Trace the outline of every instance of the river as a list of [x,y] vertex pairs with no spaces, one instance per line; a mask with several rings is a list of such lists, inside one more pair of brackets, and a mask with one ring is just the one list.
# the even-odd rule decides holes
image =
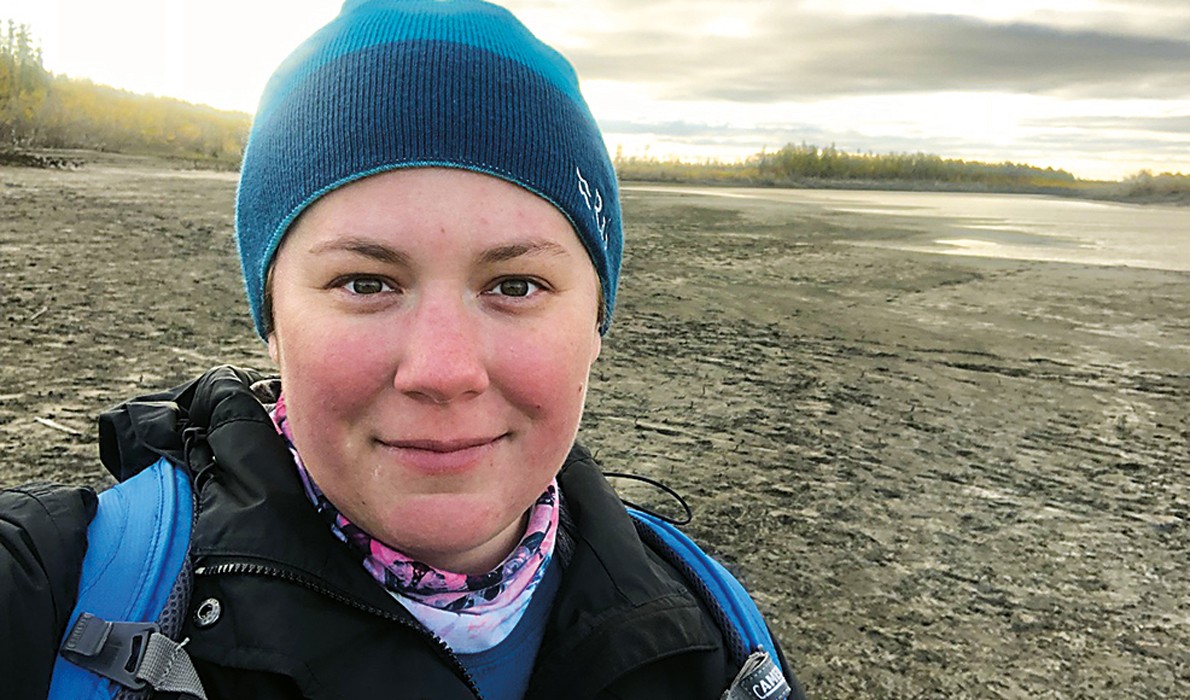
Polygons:
[[[1186,271],[1190,271],[1190,208],[1164,205],[1138,205],[1032,195],[751,188],[723,188],[626,184],[623,188],[626,197],[635,192],[659,192],[752,201],[761,206],[786,205],[808,213],[855,216],[861,224],[855,227],[855,243],[930,253]],[[864,234],[876,226],[901,231],[906,235],[874,241]]]

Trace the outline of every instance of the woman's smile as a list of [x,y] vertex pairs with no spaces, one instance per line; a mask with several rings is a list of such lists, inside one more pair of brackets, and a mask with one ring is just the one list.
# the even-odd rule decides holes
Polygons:
[[463,472],[480,466],[505,439],[508,434],[499,434],[493,437],[487,437],[452,439],[419,439],[377,440],[378,445],[395,459],[402,467],[429,475]]

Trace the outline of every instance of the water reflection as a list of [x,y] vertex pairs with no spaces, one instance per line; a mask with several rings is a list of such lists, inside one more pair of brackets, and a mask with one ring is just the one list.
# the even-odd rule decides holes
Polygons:
[[[736,205],[747,208],[743,200],[796,207],[803,211],[851,216],[855,219],[841,236],[852,243],[931,253],[1190,271],[1190,208],[1160,205],[1135,205],[1030,195],[739,188],[699,188],[627,184],[623,191],[649,191],[734,200]],[[905,234],[889,238],[889,229]]]

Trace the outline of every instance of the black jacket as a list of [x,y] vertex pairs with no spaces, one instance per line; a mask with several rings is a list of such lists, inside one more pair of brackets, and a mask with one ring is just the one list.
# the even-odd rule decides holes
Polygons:
[[[183,636],[210,698],[367,698],[378,692],[392,698],[475,698],[473,683],[452,653],[375,583],[352,551],[335,538],[307,501],[288,452],[261,403],[248,387],[259,378],[236,368],[216,368],[185,387],[125,404],[101,418],[101,455],[106,466],[122,481],[164,456],[191,469],[199,512],[192,542],[194,585]],[[717,699],[737,672],[712,619],[680,575],[641,542],[629,517],[585,449],[575,446],[558,477],[564,502],[562,578],[530,683],[527,698]],[[11,491],[0,494],[0,612],[11,631],[0,640],[0,675],[17,698],[43,698],[58,641],[73,604],[87,526],[95,507],[95,495],[81,489]],[[218,619],[201,627],[192,611],[218,603]]]

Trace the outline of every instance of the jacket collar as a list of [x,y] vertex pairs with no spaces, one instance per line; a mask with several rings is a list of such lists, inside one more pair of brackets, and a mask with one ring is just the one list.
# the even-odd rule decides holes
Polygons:
[[133,399],[100,417],[101,456],[107,469],[120,480],[128,478],[163,456],[191,471],[199,520],[190,548],[195,565],[250,560],[313,579],[341,594],[348,595],[393,614],[404,615],[404,611],[363,569],[360,558],[336,539],[314,511],[303,490],[289,451],[259,398],[250,390],[264,375],[230,366],[213,368],[194,381],[166,392]]
[[[200,513],[191,550],[196,565],[249,559],[313,579],[336,593],[404,618],[408,615],[365,571],[358,556],[334,537],[308,501],[287,448],[259,398],[249,388],[263,377],[255,373],[224,365],[179,388],[128,402],[100,418],[103,461],[117,478],[127,478],[163,455],[191,469]],[[568,534],[573,544],[547,625],[530,694],[535,697],[564,697],[576,687],[599,688],[638,666],[682,652],[717,648],[718,637],[678,573],[642,543],[629,516],[586,449],[575,445],[558,476],[570,523]],[[575,662],[599,658],[599,663]]]

